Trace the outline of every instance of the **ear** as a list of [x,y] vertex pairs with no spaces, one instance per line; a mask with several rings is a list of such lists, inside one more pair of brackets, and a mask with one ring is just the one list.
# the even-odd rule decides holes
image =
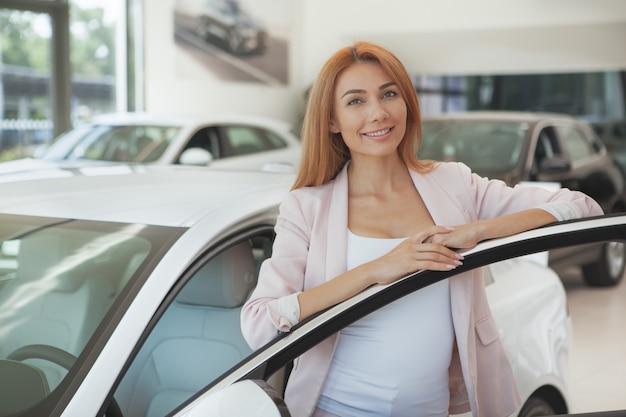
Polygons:
[[340,133],[341,130],[339,126],[335,121],[334,118],[332,118],[330,124],[330,132],[335,134]]

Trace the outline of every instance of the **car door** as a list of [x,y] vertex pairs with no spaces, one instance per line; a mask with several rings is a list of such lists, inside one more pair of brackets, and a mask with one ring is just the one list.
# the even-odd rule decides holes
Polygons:
[[554,126],[563,150],[564,154],[570,162],[570,173],[561,181],[564,187],[579,190],[592,197],[603,207],[606,212],[612,212],[611,207],[617,196],[621,193],[623,186],[617,167],[612,164],[612,160],[603,151],[604,147],[580,127],[574,124],[560,123]]
[[155,417],[164,416],[201,390],[205,386],[252,353],[240,332],[239,317],[241,307],[256,284],[257,273],[262,261],[270,256],[273,237],[273,227],[267,224],[230,237],[198,259],[195,264],[176,284],[157,313],[158,317],[132,361],[127,367],[114,396],[124,417]]
[[505,238],[485,242],[466,252],[464,264],[455,270],[442,272],[421,271],[387,286],[375,286],[295,326],[290,332],[279,337],[244,360],[209,386],[172,415],[178,417],[191,417],[204,415],[223,416],[241,415],[242,410],[264,410],[268,413],[259,415],[285,416],[290,414],[281,400],[280,389],[268,385],[265,381],[281,370],[297,357],[332,334],[381,307],[409,293],[463,272],[520,256],[573,245],[626,239],[626,214],[556,224]]

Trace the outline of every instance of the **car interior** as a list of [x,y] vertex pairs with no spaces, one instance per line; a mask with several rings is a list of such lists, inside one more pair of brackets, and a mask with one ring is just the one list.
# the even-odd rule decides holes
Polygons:
[[271,249],[271,239],[260,236],[243,240],[224,250],[199,269],[187,283],[160,319],[129,368],[115,394],[125,417],[153,417],[162,416],[174,409],[202,388],[252,352],[240,332],[240,313],[242,306],[256,284],[258,270],[262,261],[269,256]]
[[11,383],[1,383],[3,387],[11,386],[16,391],[3,391],[0,398],[0,415],[7,415],[36,403],[51,393],[61,382],[93,334],[121,290],[148,254],[151,245],[137,237],[122,242],[116,238],[110,240],[97,232],[70,230],[45,230],[1,245],[15,249],[3,254],[5,261],[13,258],[14,271],[5,270],[0,288],[0,359],[0,379]]

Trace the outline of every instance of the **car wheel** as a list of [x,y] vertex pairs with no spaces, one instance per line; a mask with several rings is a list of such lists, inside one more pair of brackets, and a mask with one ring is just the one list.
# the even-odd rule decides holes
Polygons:
[[622,280],[626,264],[626,243],[620,242],[609,242],[603,244],[600,258],[597,262],[583,266],[583,277],[585,282],[588,286],[599,287],[603,287],[614,286]]
[[539,397],[531,397],[524,405],[520,411],[518,417],[534,417],[554,415],[557,414],[550,404],[543,399]]

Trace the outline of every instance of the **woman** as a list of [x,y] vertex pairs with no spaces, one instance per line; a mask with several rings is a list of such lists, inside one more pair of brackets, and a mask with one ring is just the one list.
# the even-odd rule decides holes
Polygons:
[[[563,189],[552,193],[538,187],[507,187],[503,182],[479,177],[461,163],[417,160],[415,150],[421,143],[420,114],[415,91],[404,66],[390,51],[370,43],[360,42],[336,52],[325,64],[312,88],[303,127],[304,156],[295,184],[281,205],[272,257],[262,264],[258,285],[242,311],[242,331],[251,347],[257,348],[300,321],[373,285],[389,283],[417,270],[451,270],[462,263],[463,258],[450,248],[470,248],[482,240],[510,235],[557,221],[603,213],[597,203],[582,193]],[[293,416],[444,416],[469,411],[478,416],[506,417],[519,407],[520,400],[511,369],[488,305],[480,271],[458,275],[411,294],[360,320],[297,358],[287,385],[286,400]]]

